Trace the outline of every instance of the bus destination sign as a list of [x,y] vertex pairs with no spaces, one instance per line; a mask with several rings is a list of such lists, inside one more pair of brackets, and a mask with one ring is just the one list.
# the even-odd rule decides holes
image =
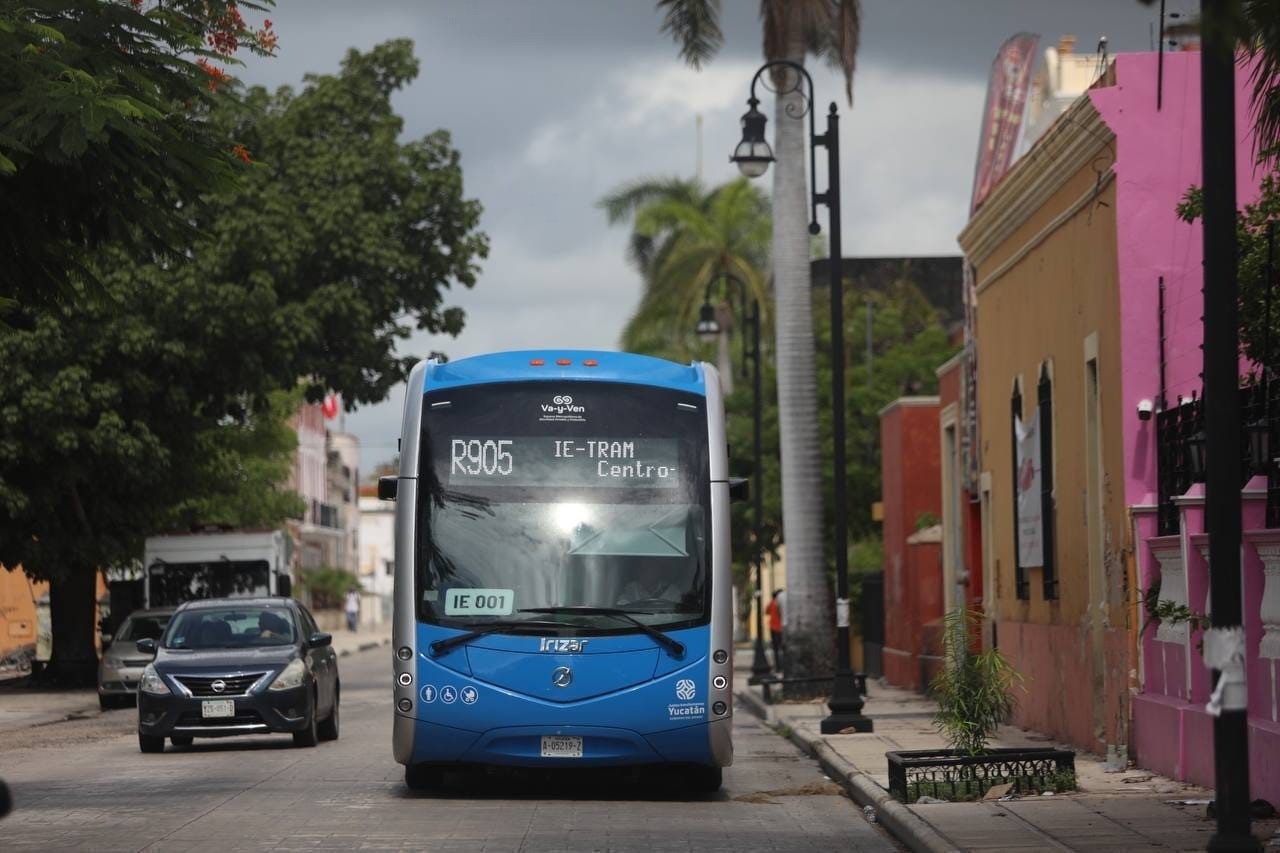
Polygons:
[[673,439],[622,438],[600,439],[537,437],[497,438],[493,437],[458,437],[450,439],[449,485],[647,488],[675,488],[680,480],[678,440]]

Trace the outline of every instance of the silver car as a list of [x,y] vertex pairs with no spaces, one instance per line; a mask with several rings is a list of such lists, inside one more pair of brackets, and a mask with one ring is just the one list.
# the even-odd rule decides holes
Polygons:
[[144,668],[150,663],[154,655],[147,655],[138,651],[135,644],[139,639],[159,639],[176,608],[168,607],[134,611],[121,624],[103,653],[98,672],[98,692],[101,709],[129,706],[136,702],[136,690]]

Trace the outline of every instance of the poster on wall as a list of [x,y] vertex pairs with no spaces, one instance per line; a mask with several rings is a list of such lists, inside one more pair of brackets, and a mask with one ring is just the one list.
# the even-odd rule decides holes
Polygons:
[[1027,422],[1016,416],[1014,418],[1017,441],[1017,533],[1019,565],[1023,567],[1043,566],[1043,533],[1039,415],[1038,409]]

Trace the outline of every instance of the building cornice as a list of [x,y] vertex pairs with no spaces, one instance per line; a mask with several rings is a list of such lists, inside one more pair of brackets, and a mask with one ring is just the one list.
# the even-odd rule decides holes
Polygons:
[[[1076,175],[1078,171],[1109,150],[1114,160],[1114,134],[1094,107],[1086,92],[1068,108],[1002,179],[971,218],[957,238],[970,263],[980,267],[999,246],[1056,192]],[[1100,176],[1107,170],[1099,169]]]
[[938,406],[941,399],[937,396],[908,396],[898,398],[891,402],[880,410],[877,414],[881,417],[895,408],[902,407],[919,407]]

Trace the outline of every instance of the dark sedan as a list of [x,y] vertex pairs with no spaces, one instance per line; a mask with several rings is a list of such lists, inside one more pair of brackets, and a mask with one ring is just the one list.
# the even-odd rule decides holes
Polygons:
[[139,745],[142,752],[162,752],[166,736],[177,746],[189,746],[195,737],[219,737],[264,733],[292,733],[295,746],[315,746],[318,741],[338,738],[340,685],[336,658],[329,634],[319,631],[310,612],[292,598],[212,599],[184,603],[174,613],[160,641],[139,640],[138,651],[156,656],[143,672],[138,689]]

